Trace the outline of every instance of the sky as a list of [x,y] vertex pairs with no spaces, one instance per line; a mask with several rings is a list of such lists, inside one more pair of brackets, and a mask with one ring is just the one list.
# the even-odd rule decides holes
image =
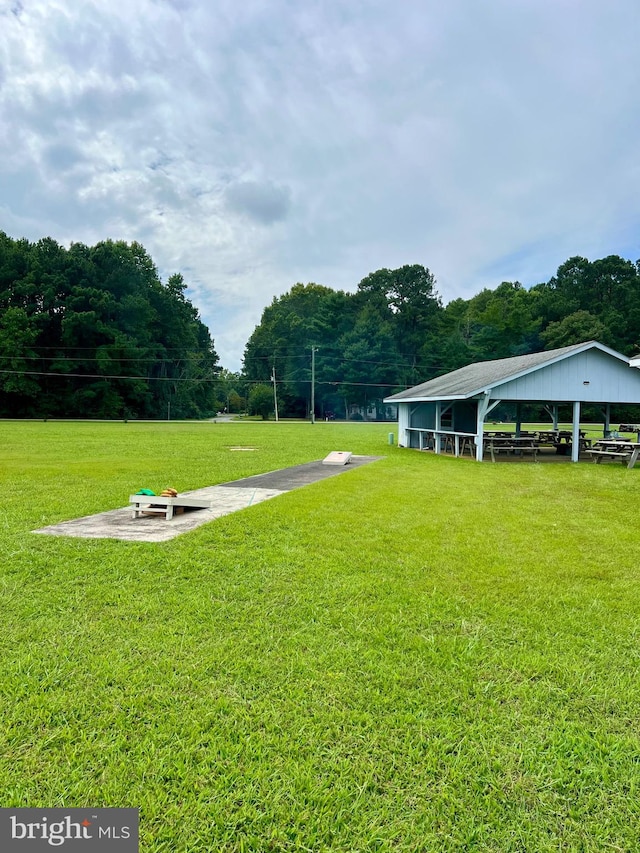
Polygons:
[[431,269],[444,304],[514,280],[528,286],[548,280],[571,255],[594,259],[615,253],[634,261],[640,257],[640,2],[634,0],[171,0],[0,0],[0,229],[12,237],[92,244],[107,239],[141,242],[153,258],[164,281],[176,271],[184,275],[188,295],[211,332],[222,366],[239,371],[245,346],[265,307],[300,281],[354,292],[363,277],[378,269],[419,263]]

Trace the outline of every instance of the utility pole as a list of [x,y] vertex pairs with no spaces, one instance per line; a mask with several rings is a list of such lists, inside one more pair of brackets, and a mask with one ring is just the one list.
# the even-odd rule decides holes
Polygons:
[[311,423],[314,424],[315,422],[315,353],[317,348],[313,345],[311,348],[312,359],[311,376]]
[[277,398],[276,381],[275,362],[274,364],[271,378],[273,383],[274,399],[275,417],[275,421],[278,422],[278,407]]

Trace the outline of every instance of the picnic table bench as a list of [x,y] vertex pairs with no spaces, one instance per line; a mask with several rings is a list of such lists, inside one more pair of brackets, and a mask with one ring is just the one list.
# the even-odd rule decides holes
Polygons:
[[604,459],[610,459],[615,461],[619,461],[623,464],[627,463],[627,468],[630,469],[634,467],[640,453],[640,443],[622,440],[599,440],[594,445],[592,449],[586,450],[592,457],[595,463],[599,463]]
[[202,509],[211,507],[211,500],[206,498],[185,496],[168,497],[162,496],[152,496],[141,494],[130,495],[129,501],[133,506],[133,519],[143,515],[162,515],[168,520],[173,518],[174,510],[181,508]]

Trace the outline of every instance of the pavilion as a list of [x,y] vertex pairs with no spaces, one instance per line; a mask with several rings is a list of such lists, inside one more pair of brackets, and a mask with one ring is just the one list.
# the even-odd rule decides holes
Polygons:
[[632,369],[629,358],[595,340],[561,348],[503,359],[474,363],[444,375],[385,398],[384,402],[398,404],[398,445],[422,449],[427,438],[437,454],[448,442],[457,456],[470,446],[478,462],[483,459],[483,438],[487,416],[503,401],[516,403],[516,435],[520,432],[522,404],[534,404],[546,406],[553,420],[553,428],[558,429],[558,407],[563,404],[572,406],[571,461],[578,461],[580,445],[579,437],[581,405],[601,406],[604,437],[610,433],[611,404],[640,405],[640,370]]

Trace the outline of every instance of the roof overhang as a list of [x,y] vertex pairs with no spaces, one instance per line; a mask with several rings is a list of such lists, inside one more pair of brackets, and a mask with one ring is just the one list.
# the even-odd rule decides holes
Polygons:
[[441,396],[428,398],[422,397],[413,397],[409,398],[395,399],[392,397],[384,398],[382,403],[391,403],[395,404],[408,403],[438,402],[451,401],[470,399],[478,395],[474,394],[468,395]]

